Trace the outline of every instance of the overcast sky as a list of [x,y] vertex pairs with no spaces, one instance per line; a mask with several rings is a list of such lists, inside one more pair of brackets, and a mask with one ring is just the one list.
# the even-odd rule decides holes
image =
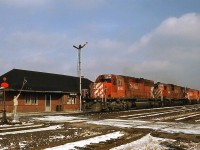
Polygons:
[[168,83],[173,83],[179,85],[200,89],[200,0],[0,0],[0,76],[14,68],[28,70],[77,76],[77,69],[78,55],[77,50],[72,46],[86,43],[88,41],[88,45],[82,49],[82,74],[93,81],[99,74],[111,73],[145,78]]

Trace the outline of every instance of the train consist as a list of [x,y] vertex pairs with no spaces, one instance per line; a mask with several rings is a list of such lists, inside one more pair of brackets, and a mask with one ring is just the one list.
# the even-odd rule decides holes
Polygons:
[[88,93],[83,99],[83,110],[97,111],[108,110],[124,110],[136,108],[141,108],[160,107],[165,106],[182,105],[199,103],[200,91],[193,89],[183,87],[172,84],[161,83],[159,82],[155,83],[151,80],[140,78],[131,77],[119,75],[108,74],[104,74],[97,77],[96,81],[90,85],[90,89]]

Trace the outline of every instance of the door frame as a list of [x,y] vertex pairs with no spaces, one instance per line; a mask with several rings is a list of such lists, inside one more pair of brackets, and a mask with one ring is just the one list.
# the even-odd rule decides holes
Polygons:
[[[52,98],[51,94],[45,94],[45,110],[46,112],[50,112],[51,110],[51,96]],[[50,105],[48,107],[47,103],[48,104]],[[48,102],[48,101],[49,101],[50,102]]]

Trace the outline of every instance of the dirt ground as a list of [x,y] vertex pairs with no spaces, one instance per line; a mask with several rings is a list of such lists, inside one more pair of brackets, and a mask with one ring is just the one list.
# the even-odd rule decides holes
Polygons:
[[[30,149],[39,150],[44,149],[49,147],[53,147],[94,137],[101,135],[103,135],[117,131],[119,131],[125,135],[121,137],[96,144],[91,144],[85,147],[76,147],[77,149],[92,150],[100,150],[104,149],[105,150],[135,141],[150,133],[153,137],[165,138],[175,140],[171,143],[162,143],[169,148],[179,150],[183,149],[187,149],[188,143],[191,148],[193,143],[196,143],[195,148],[200,149],[200,134],[195,134],[180,132],[175,133],[165,132],[161,130],[157,130],[150,128],[123,127],[120,127],[116,125],[102,124],[94,124],[89,122],[91,121],[96,122],[94,121],[111,120],[121,120],[125,122],[124,125],[128,125],[126,123],[136,120],[145,121],[153,121],[154,124],[161,121],[165,123],[180,123],[184,125],[192,125],[196,126],[200,125],[200,105],[194,105],[190,106],[182,106],[171,108],[149,109],[135,110],[115,112],[91,113],[82,114],[82,113],[73,114],[63,113],[27,114],[19,114],[19,119],[22,124],[6,125],[0,125],[0,149],[19,150],[17,149],[23,150]],[[40,120],[34,118],[42,118],[46,116],[65,116],[63,117],[71,116],[80,118],[83,120],[60,121]],[[49,127],[55,127],[54,129],[42,130],[44,128],[48,128]],[[21,131],[31,131],[29,132],[19,132]],[[36,129],[42,129],[40,130],[34,130]],[[9,117],[12,119],[12,116]]]

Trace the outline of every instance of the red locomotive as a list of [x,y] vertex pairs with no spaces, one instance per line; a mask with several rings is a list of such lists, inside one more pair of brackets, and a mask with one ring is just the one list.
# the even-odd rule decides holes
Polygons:
[[190,89],[175,85],[171,84],[160,83],[160,82],[155,83],[151,80],[140,78],[131,77],[119,75],[108,74],[104,74],[97,77],[96,81],[90,86],[89,97],[84,99],[83,108],[85,110],[91,109],[92,111],[111,110],[121,109],[120,110],[135,108],[139,108],[158,107],[163,106],[180,105],[199,102],[200,92],[197,90]]
[[189,103],[193,104],[198,103],[199,103],[200,93],[200,91],[194,89],[190,89],[190,87],[187,91],[187,96],[186,96],[189,101]]

